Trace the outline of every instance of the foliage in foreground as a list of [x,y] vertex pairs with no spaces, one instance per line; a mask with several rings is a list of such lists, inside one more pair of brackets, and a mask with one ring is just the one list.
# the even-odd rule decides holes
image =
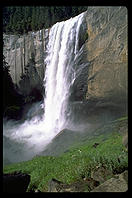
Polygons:
[[[90,176],[92,171],[98,167],[102,166],[107,168],[115,173],[119,173],[128,168],[128,157],[127,152],[122,144],[122,136],[115,132],[111,133],[106,136],[102,135],[85,142],[82,146],[74,147],[72,149],[58,157],[50,156],[35,156],[32,160],[24,162],[9,165],[4,168],[4,173],[9,173],[16,171],[21,171],[27,173],[31,175],[31,181],[28,190],[29,192],[34,186],[39,190],[44,192],[48,190],[48,182],[51,178],[55,178],[65,183],[69,184],[76,181],[86,177],[86,178]],[[93,145],[98,142],[98,146],[95,148]]]

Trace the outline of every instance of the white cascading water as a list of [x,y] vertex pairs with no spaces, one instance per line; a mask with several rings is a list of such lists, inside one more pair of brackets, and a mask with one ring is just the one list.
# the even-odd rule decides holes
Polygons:
[[75,74],[73,68],[73,61],[78,51],[78,43],[79,37],[78,39],[79,28],[82,23],[84,13],[82,13],[82,14],[76,17],[70,19],[66,21],[58,23],[53,26],[50,31],[49,38],[48,51],[48,55],[45,62],[47,66],[45,76],[45,83],[46,81],[45,88],[46,92],[45,105],[45,116],[44,120],[46,128],[44,128],[52,134],[52,130],[55,133],[61,131],[64,127],[66,120],[66,113],[68,100],[70,93],[70,88],[73,83],[75,79]]
[[[28,119],[21,125],[16,122],[9,121],[5,122],[3,128],[4,132],[4,136],[14,142],[15,147],[15,143],[21,143],[22,147],[24,144],[23,150],[23,154],[19,155],[19,149],[14,147],[12,151],[10,150],[11,154],[9,160],[12,161],[18,161],[27,160],[43,150],[46,146],[60,131],[66,127],[68,115],[67,109],[68,101],[70,93],[70,88],[73,83],[75,79],[75,73],[73,67],[73,62],[77,54],[79,45],[79,30],[84,18],[84,13],[79,15],[66,21],[56,23],[50,30],[49,36],[49,40],[47,48],[47,57],[45,61],[46,65],[46,69],[44,81],[45,90],[44,109],[44,115],[42,119],[38,116],[33,117],[30,121]],[[8,153],[7,148],[5,148],[4,154]]]

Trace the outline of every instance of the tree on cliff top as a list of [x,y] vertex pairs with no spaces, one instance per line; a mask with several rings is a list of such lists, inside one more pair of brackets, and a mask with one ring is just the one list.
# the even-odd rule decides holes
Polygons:
[[43,28],[48,28],[50,27],[58,21],[66,20],[67,19],[75,16],[81,13],[82,12],[87,10],[87,6],[79,6],[81,7],[73,6],[47,6],[43,7],[41,6],[31,7],[23,6],[21,7],[18,6],[14,7],[4,7],[3,10],[3,30],[5,33],[22,34],[29,31],[36,31]]

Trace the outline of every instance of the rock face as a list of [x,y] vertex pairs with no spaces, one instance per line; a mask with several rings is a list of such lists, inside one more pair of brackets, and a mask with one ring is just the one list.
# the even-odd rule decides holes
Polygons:
[[[93,7],[88,7],[86,17],[88,38],[79,52],[83,54],[80,57],[80,62],[78,61],[77,67],[80,68],[82,71],[75,81],[73,90],[74,96],[73,102],[71,106],[74,115],[76,115],[76,119],[75,123],[79,123],[78,122],[81,111],[82,121],[87,117],[91,118],[91,121],[89,120],[86,122],[97,120],[100,122],[100,118],[108,120],[109,118],[115,119],[126,114],[127,114],[127,73],[128,63],[127,28],[127,7],[95,7],[91,6]],[[83,62],[86,66],[83,70],[81,67]]]
[[128,171],[123,172],[122,174],[118,175],[118,178],[112,178],[106,181],[97,187],[93,190],[90,192],[126,192],[128,189]]
[[126,7],[88,7],[86,19],[88,28],[88,40],[86,44],[87,52],[87,58],[90,63],[88,74],[88,82],[87,97],[86,95],[87,100],[98,100],[103,101],[103,105],[105,105],[104,102],[108,105],[121,105],[126,103],[127,99],[127,52],[127,11]]
[[[106,179],[106,181],[103,180],[103,181],[98,177],[94,178],[85,178],[84,180],[75,182],[71,184],[65,184],[55,179],[51,179],[49,182],[48,188],[48,192],[126,192],[128,189],[128,172],[127,170],[122,173],[118,175],[114,176],[113,174],[113,177],[109,179]],[[110,177],[111,175],[111,174],[109,175],[108,171],[107,173]],[[99,185],[100,182],[103,182],[102,184]]]
[[[92,7],[94,6],[88,8],[86,14],[86,19],[79,34],[80,34],[79,46],[80,50],[73,66],[76,72],[76,77],[71,93],[70,101],[74,102],[85,101],[85,104],[80,104],[80,108],[87,114],[100,111],[105,109],[116,112],[119,110],[119,114],[127,114],[127,64],[128,60],[127,33],[127,7]],[[48,39],[48,30],[43,30],[36,32],[30,32],[26,35],[21,36],[5,35],[3,36],[4,40],[4,53],[6,60],[10,66],[10,71],[13,82],[19,86],[22,92],[28,94],[34,87],[40,88],[43,83],[44,71],[44,58],[46,54],[45,49]],[[28,77],[24,78],[25,73]],[[22,81],[22,77],[25,79]],[[88,111],[84,111],[88,109]]]
[[29,32],[28,34],[20,36],[16,35],[3,35],[4,45],[4,47],[3,52],[7,62],[10,67],[10,73],[13,81],[19,88],[21,92],[28,95],[34,87],[40,89],[43,83],[44,71],[44,63],[45,49],[48,39],[48,29],[46,30],[43,29],[37,32]]

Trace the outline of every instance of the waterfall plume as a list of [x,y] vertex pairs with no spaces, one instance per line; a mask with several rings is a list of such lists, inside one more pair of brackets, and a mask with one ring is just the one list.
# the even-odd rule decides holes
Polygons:
[[[56,23],[50,30],[49,35],[49,41],[46,49],[47,51],[47,56],[45,60],[46,69],[44,78],[45,96],[43,103],[40,106],[40,103],[37,104],[38,108],[44,108],[44,114],[41,118],[39,115],[32,116],[29,120],[26,120],[22,123],[17,122],[10,120],[9,121],[5,120],[3,122],[3,126],[4,150],[3,148],[4,155],[4,159],[8,160],[11,163],[30,159],[37,154],[42,151],[61,130],[67,126],[67,122],[70,118],[70,114],[68,111],[68,102],[70,94],[70,89],[75,79],[74,61],[76,57],[79,50],[79,34],[80,28],[83,22],[85,12],[81,14],[68,20]],[[34,112],[34,106],[32,106],[32,111],[30,108],[30,112]]]

